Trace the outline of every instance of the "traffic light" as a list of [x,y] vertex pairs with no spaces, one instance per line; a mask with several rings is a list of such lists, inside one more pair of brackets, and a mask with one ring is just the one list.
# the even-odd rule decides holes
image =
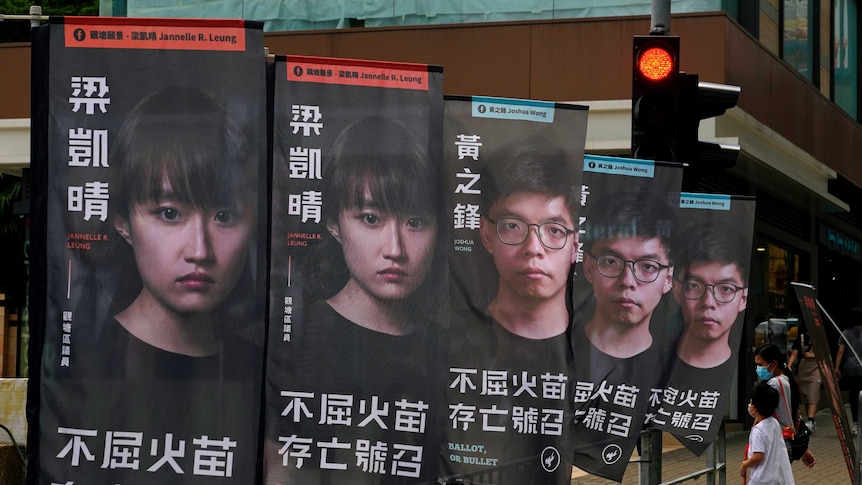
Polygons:
[[634,158],[688,163],[687,172],[693,174],[730,168],[735,164],[740,147],[698,141],[699,121],[717,116],[736,105],[740,90],[738,86],[699,82],[699,75],[683,73],[679,69],[680,38],[676,36],[652,35],[633,37],[632,134],[631,153]]
[[632,118],[631,154],[635,158],[670,161],[677,161],[680,156],[680,129],[683,125],[679,88],[680,77],[679,64],[679,36],[654,36],[635,36],[633,44]]

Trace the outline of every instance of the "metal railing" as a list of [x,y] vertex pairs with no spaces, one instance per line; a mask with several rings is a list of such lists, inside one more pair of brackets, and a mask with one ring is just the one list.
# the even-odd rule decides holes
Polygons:
[[638,460],[639,485],[674,485],[697,479],[706,476],[706,485],[726,485],[726,433],[724,423],[722,422],[715,440],[707,449],[704,454],[705,458],[705,468],[665,482],[661,482],[661,473],[662,449],[661,431],[649,431],[641,434],[641,456]]

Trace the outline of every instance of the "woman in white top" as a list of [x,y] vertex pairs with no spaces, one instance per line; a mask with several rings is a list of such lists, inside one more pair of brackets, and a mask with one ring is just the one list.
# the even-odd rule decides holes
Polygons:
[[[782,428],[790,426],[797,430],[798,418],[798,413],[793,411],[797,409],[799,403],[798,388],[792,373],[786,365],[784,355],[775,344],[763,344],[756,350],[754,360],[757,367],[756,371],[759,378],[764,380],[779,393],[779,401],[775,416]],[[807,449],[801,460],[810,469],[816,462],[816,457]]]

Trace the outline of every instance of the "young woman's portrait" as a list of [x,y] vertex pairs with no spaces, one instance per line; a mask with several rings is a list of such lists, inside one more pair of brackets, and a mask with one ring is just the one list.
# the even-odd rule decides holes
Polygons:
[[116,137],[109,157],[114,175],[110,185],[112,224],[116,233],[102,297],[102,312],[107,318],[96,326],[97,341],[112,342],[105,352],[116,353],[120,361],[100,370],[118,377],[141,378],[221,378],[225,355],[235,350],[244,354],[255,353],[236,334],[253,326],[254,287],[251,264],[256,227],[257,160],[245,136],[231,121],[220,105],[209,95],[193,89],[169,89],[148,96],[132,110]]
[[445,253],[438,243],[445,231],[439,225],[439,166],[428,158],[427,149],[404,125],[379,117],[372,117],[355,122],[343,131],[331,149],[324,166],[322,197],[324,201],[323,215],[330,238],[324,241],[318,254],[308,260],[306,267],[307,301],[324,300],[327,305],[354,324],[386,334],[402,335],[411,333],[428,318],[429,310],[439,307],[446,272]]
[[[294,322],[289,352],[270,352],[269,382],[280,392],[348,396],[354,404],[375,402],[394,410],[382,419],[384,426],[335,426],[323,421],[274,416],[269,430],[267,484],[292,479],[302,483],[421,483],[434,481],[440,436],[439,407],[443,405],[446,332],[439,316],[445,314],[447,255],[442,243],[446,233],[441,216],[440,161],[430,157],[427,137],[420,130],[428,126],[409,126],[378,115],[357,120],[342,130],[324,156],[320,190],[322,203],[321,224],[324,239],[304,257],[301,274],[305,311]],[[282,461],[290,446],[280,446],[293,435],[319,442],[330,440],[395,444],[410,447],[409,456],[418,466],[415,476],[392,477],[386,482],[357,466],[353,450],[329,450],[326,460],[349,464],[340,472],[318,469],[320,449],[311,450],[312,458],[300,468]],[[396,402],[422,403],[426,423],[421,432],[405,432],[392,421]],[[274,412],[283,409],[285,400],[274,393]]]
[[[255,284],[258,172],[265,159],[212,96],[195,89],[167,89],[144,97],[128,114],[110,146],[110,221],[107,252],[98,262],[99,288],[92,295],[96,309],[90,322],[80,318],[73,331],[75,384],[79,388],[75,405],[80,407],[68,426],[144,433],[146,442],[170,439],[189,443],[206,436],[231,442],[231,472],[250,474],[256,464],[263,361],[261,312]],[[193,476],[194,455],[187,453],[176,462],[183,475],[171,467],[160,467],[154,474],[112,470],[110,477],[124,483],[206,483],[206,477]],[[81,474],[95,484],[109,475],[94,465]]]

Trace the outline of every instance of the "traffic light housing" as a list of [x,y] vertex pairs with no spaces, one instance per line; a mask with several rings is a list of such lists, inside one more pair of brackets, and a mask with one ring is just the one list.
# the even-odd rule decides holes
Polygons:
[[679,87],[680,76],[679,65],[679,36],[653,36],[635,36],[633,44],[632,117],[631,153],[634,158],[673,161],[679,160],[681,145],[680,128],[683,126]]

